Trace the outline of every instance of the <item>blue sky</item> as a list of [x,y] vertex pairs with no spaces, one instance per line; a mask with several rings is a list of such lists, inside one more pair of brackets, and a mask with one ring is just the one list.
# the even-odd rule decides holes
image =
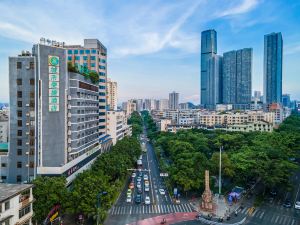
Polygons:
[[282,32],[284,42],[283,93],[290,93],[293,99],[300,99],[300,1],[292,0],[170,0],[112,0],[108,1],[74,0],[62,0],[58,1],[42,0],[0,0],[0,13],[0,101],[8,101],[8,57],[17,55],[22,50],[31,50],[32,44],[39,42],[40,36],[72,44],[83,44],[83,38],[98,38],[108,49],[108,76],[119,83],[119,102],[131,98],[167,98],[169,92],[174,90],[180,93],[180,102],[186,101],[199,102],[200,58],[200,39],[201,31],[212,28],[218,32],[218,54],[235,49],[253,47],[253,75],[252,82],[253,90],[262,90],[263,80],[263,35],[272,32]]

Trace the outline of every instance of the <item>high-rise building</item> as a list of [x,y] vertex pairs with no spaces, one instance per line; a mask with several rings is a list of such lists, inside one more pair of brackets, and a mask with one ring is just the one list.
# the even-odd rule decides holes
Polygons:
[[167,99],[160,99],[159,101],[159,105],[158,110],[165,110],[169,108],[169,100]]
[[206,108],[211,109],[215,109],[216,104],[221,103],[222,99],[222,57],[217,55],[214,55],[208,59],[207,78],[208,84],[207,97],[207,101],[205,107]]
[[254,99],[258,101],[260,101],[262,94],[261,96],[261,91],[254,91]]
[[[99,140],[99,123],[99,113],[102,119],[106,114],[99,110],[100,100],[98,95],[106,97],[105,88],[103,96],[102,80],[98,86],[98,75],[92,72],[77,65],[76,73],[71,65],[68,69],[67,62],[73,60],[70,51],[65,46],[56,44],[48,45],[41,40],[41,43],[34,45],[32,55],[28,52],[15,57],[9,57],[10,95],[10,119],[9,177],[8,182],[13,183],[19,183],[32,180],[36,175],[49,176],[57,176],[64,175],[69,183],[75,178],[76,174],[89,167],[99,154],[109,148],[110,141],[104,143]],[[81,50],[71,50],[77,58]],[[89,53],[84,51],[84,54],[101,54],[96,50]],[[81,57],[74,62],[80,61]]]
[[148,111],[151,111],[151,99],[145,99],[144,102],[144,109]]
[[108,79],[107,82],[107,106],[109,110],[117,110],[117,82],[111,81],[111,79]]
[[97,72],[99,75],[99,139],[101,144],[106,145],[106,142],[110,140],[106,134],[106,108],[107,104],[106,99],[106,94],[107,88],[106,90],[107,78],[107,49],[99,40],[95,39],[84,39],[84,46],[78,45],[74,45],[64,46],[68,49],[67,51],[68,57],[68,61],[74,65],[79,65],[90,70]]
[[172,110],[178,109],[179,101],[179,93],[173,92],[169,94],[169,109],[174,109]]
[[137,111],[139,112],[143,111],[143,99],[136,99],[136,103]]
[[290,94],[283,94],[282,97],[282,104],[285,108],[286,107],[290,108],[291,106]]
[[209,90],[210,88],[209,83],[208,66],[208,62],[210,58],[217,54],[217,32],[214,30],[206,30],[201,33],[201,85],[200,83],[201,91],[201,104],[205,106],[206,105],[210,103],[209,100]]
[[251,87],[252,65],[252,48],[245,48],[240,50],[235,51],[235,50],[228,52],[224,53],[223,58],[223,76],[222,74],[223,103],[228,104],[251,104]]
[[281,33],[274,33],[268,34],[264,36],[264,104],[281,103],[282,101],[282,72],[283,50],[283,41]]

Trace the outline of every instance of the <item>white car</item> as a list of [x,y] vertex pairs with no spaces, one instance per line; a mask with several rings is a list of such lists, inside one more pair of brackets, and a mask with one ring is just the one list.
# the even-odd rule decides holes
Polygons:
[[146,186],[145,184],[145,192],[149,192],[149,186]]
[[297,201],[295,204],[295,209],[300,209],[300,201]]
[[137,182],[137,188],[141,188],[141,182]]
[[127,203],[131,203],[131,195],[127,195],[126,203],[127,201]]
[[145,204],[148,205],[150,204],[150,197],[148,196],[146,196],[145,200]]
[[144,179],[145,181],[148,180],[148,175],[146,174],[144,174]]
[[159,193],[162,195],[165,195],[165,190],[163,189],[159,189]]
[[136,173],[132,173],[132,176],[130,177],[135,178],[136,177]]

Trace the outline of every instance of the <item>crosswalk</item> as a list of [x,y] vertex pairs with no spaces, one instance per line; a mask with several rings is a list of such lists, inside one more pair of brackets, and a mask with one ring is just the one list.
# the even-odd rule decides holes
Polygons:
[[146,214],[162,214],[166,213],[185,212],[193,212],[191,205],[187,203],[188,204],[176,204],[178,205],[170,204],[149,205],[129,205],[123,206],[117,205],[112,207],[109,212],[110,215],[119,215]]
[[300,219],[292,216],[281,214],[276,214],[268,212],[264,210],[255,210],[250,216],[249,213],[249,208],[246,208],[246,207],[239,212],[240,213],[246,216],[247,215],[251,217],[251,218],[255,218],[257,220],[267,221],[270,223],[268,224],[277,225],[298,225],[297,222]]

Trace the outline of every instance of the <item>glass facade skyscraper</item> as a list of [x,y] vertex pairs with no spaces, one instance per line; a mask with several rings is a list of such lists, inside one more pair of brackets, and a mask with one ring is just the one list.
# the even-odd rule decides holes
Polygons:
[[251,103],[251,92],[252,84],[251,86],[252,68],[252,48],[246,48],[235,51],[235,50],[228,52],[224,53],[223,58],[223,68],[222,83],[223,103],[228,104],[247,104]]
[[201,85],[200,83],[201,91],[201,104],[204,106],[211,104],[209,96],[209,92],[210,86],[209,88],[210,82],[209,84],[208,63],[209,59],[210,59],[217,54],[217,34],[215,30],[206,30],[201,33]]
[[283,49],[283,42],[282,35],[279,31],[279,33],[274,33],[268,34],[264,36],[264,104],[278,103],[282,103],[282,71]]

